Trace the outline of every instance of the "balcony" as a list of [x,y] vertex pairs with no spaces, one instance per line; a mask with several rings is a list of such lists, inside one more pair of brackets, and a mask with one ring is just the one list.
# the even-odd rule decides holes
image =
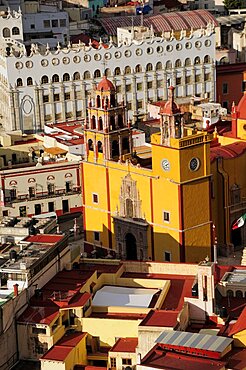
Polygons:
[[4,202],[6,206],[10,205],[14,203],[19,203],[25,201],[30,201],[42,199],[46,199],[50,198],[59,197],[65,195],[70,195],[77,194],[81,193],[81,187],[79,186],[74,186],[73,188],[68,190],[64,189],[57,189],[52,192],[53,191],[47,192],[49,191],[43,192],[37,192],[34,194],[25,194],[17,195],[17,197],[13,198],[9,196],[5,196],[4,198]]

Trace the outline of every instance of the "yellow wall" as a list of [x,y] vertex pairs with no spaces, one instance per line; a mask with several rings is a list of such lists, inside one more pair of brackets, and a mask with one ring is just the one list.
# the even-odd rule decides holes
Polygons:
[[246,330],[244,330],[234,335],[233,334],[234,344],[236,347],[246,347]]
[[112,347],[115,343],[115,338],[123,337],[137,337],[138,333],[138,326],[141,320],[130,320],[110,319],[104,318],[102,319],[90,317],[91,318],[82,318],[82,328],[83,332],[88,332],[88,344],[90,344],[90,337],[92,336],[100,338],[100,346],[107,346]]
[[[94,162],[93,151],[89,157],[89,161],[83,163],[83,178],[84,184],[86,241],[94,243],[94,231],[100,232],[100,244],[108,248],[110,242],[109,237],[109,231],[112,232],[112,247],[115,248],[113,217],[119,208],[119,196],[123,178],[128,174],[137,182],[137,187],[142,204],[142,214],[148,223],[153,226],[154,240],[154,258],[158,261],[164,261],[164,255],[165,251],[171,252],[171,261],[176,262],[180,261],[181,229],[188,229],[183,233],[185,246],[186,262],[198,262],[210,255],[211,235],[211,226],[209,188],[210,163],[209,158],[209,140],[203,133],[189,136],[189,141],[178,142],[175,138],[172,143],[173,147],[165,147],[158,144],[159,136],[155,135],[153,139],[152,152],[152,170],[124,163],[118,163],[111,161],[103,161]],[[195,157],[200,159],[200,166],[198,170],[193,172],[189,170],[189,161]],[[170,171],[164,172],[161,166],[161,162],[166,157],[170,163]],[[152,258],[151,243],[151,227],[149,227],[148,238],[148,257]],[[163,211],[170,212],[170,222],[164,222],[163,217]],[[98,194],[99,203],[93,204],[93,193]],[[181,207],[180,192],[182,193],[184,203]],[[151,216],[151,202],[153,202],[153,220]],[[107,175],[109,186],[107,188]]]

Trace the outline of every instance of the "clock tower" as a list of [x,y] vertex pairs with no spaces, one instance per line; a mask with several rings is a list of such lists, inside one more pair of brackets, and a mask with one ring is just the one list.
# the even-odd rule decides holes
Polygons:
[[207,256],[211,257],[212,227],[210,204],[210,138],[206,132],[198,132],[192,128],[185,127],[180,109],[174,99],[174,86],[169,88],[168,100],[160,112],[161,116],[160,123],[160,133],[152,135],[152,168],[154,173],[159,176],[159,195],[164,188],[163,196],[165,205],[161,206],[160,214],[164,212],[168,221],[165,225],[171,236],[169,242],[171,246],[177,240],[179,244],[179,257],[180,261],[192,261],[196,262]]

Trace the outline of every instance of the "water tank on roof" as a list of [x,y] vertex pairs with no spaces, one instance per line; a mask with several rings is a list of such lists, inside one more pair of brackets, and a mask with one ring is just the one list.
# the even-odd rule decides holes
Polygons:
[[17,258],[17,254],[16,250],[11,250],[9,256],[10,256],[10,260],[11,260],[15,261]]

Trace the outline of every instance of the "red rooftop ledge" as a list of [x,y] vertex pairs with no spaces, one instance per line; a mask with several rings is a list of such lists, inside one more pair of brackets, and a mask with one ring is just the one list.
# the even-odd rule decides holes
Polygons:
[[138,338],[119,338],[112,348],[111,347],[110,352],[122,352],[135,353],[137,345],[138,345]]

